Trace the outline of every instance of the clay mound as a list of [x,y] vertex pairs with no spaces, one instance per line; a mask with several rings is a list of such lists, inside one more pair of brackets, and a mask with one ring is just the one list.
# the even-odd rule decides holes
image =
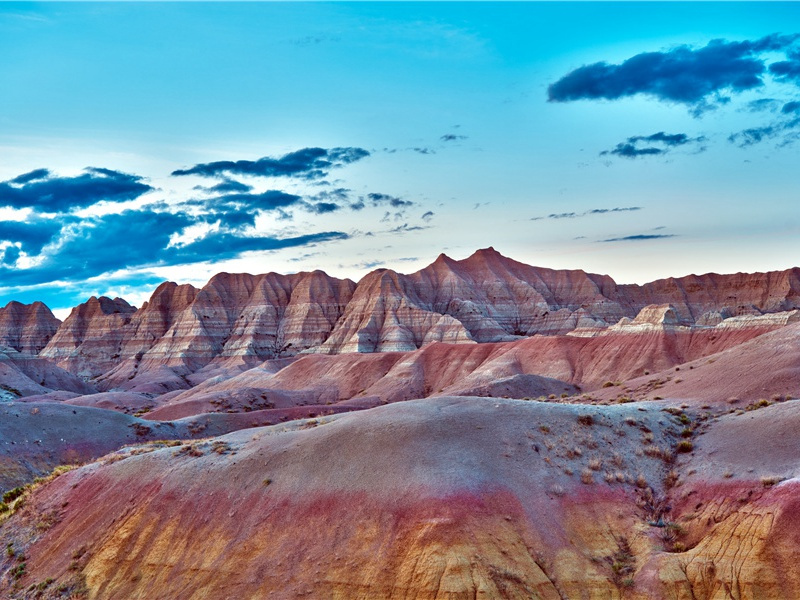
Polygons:
[[93,387],[82,380],[47,360],[27,354],[20,353],[10,348],[0,348],[0,399],[7,400],[14,400],[21,397],[45,394],[54,390],[74,392],[80,394],[91,393],[95,391]]
[[617,333],[588,338],[565,336],[537,336],[508,343],[464,344],[432,343],[414,352],[355,353],[335,355],[305,355],[288,362],[269,362],[229,377],[217,375],[188,390],[160,400],[159,405],[148,417],[155,419],[174,419],[207,412],[229,411],[233,412],[308,405],[330,405],[373,398],[385,403],[442,395],[468,395],[527,398],[569,395],[600,389],[608,381],[623,381],[646,372],[656,372],[738,345],[763,333],[762,327],[718,330],[654,330],[635,334]]
[[758,480],[774,477],[780,480],[800,478],[800,440],[797,434],[800,429],[800,400],[793,400],[765,406],[759,406],[746,411],[737,411],[721,418],[710,429],[695,440],[695,450],[691,464],[692,473],[687,479],[691,484],[720,479],[741,480]]
[[186,426],[148,422],[113,411],[54,403],[0,403],[0,490],[6,490],[30,481],[35,477],[48,473],[58,465],[80,463],[95,459],[126,444],[136,443],[150,439],[168,439],[192,437]]
[[[615,536],[642,526],[634,502],[637,475],[658,487],[666,467],[660,458],[635,455],[642,429],[652,432],[654,443],[667,447],[677,438],[677,421],[661,411],[629,406],[607,409],[500,400],[446,398],[405,403],[279,427],[242,431],[184,449],[169,448],[67,473],[37,492],[4,532],[18,531],[53,511],[52,526],[26,549],[27,571],[19,581],[21,588],[49,577],[65,585],[83,576],[93,598],[144,598],[155,589],[169,598],[211,597],[226,598],[281,596],[374,598],[501,597],[577,597],[586,589],[608,595],[617,589],[608,566],[596,558],[616,551]],[[622,474],[620,483],[602,484],[603,468],[589,466],[613,460]],[[20,536],[0,541],[20,545]]]
[[130,414],[144,414],[156,406],[157,401],[148,395],[126,392],[105,392],[101,393],[85,395],[66,400],[65,403],[77,406],[93,407],[108,410],[114,410]]
[[[707,472],[692,480],[697,466],[716,460],[701,449],[715,438],[746,431],[733,416],[703,423],[702,415],[669,414],[653,404],[595,407],[475,398],[439,398],[395,404],[371,410],[233,433],[220,438],[120,458],[67,473],[35,492],[3,527],[0,542],[26,554],[26,568],[17,583],[20,590],[44,580],[69,591],[84,582],[91,598],[145,598],[155,590],[169,598],[315,597],[382,598],[510,598],[621,597],[638,600],[721,597],[725,589],[752,590],[741,597],[774,600],[798,597],[800,580],[788,566],[799,558],[798,483],[795,479],[776,485]],[[696,453],[670,459],[686,423],[695,430]],[[762,462],[769,462],[777,449],[760,443],[772,432],[758,429],[747,438]],[[778,450],[789,460],[800,458],[800,448]],[[769,410],[795,412],[790,403]]]
[[624,387],[594,391],[592,395],[598,398],[612,399],[623,396],[635,399],[651,399],[655,396],[681,400],[693,404],[722,403],[731,402],[734,407],[743,407],[748,403],[763,399],[770,400],[776,397],[800,397],[800,323],[795,323],[722,351],[661,372],[627,381]]

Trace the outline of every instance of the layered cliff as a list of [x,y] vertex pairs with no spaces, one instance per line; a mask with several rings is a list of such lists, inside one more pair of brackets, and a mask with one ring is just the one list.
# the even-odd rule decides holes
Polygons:
[[27,305],[12,301],[0,309],[0,346],[8,347],[27,354],[37,354],[42,350],[57,331],[61,323],[42,302],[37,302]]
[[164,282],[138,311],[121,299],[95,298],[76,308],[54,333],[54,319],[43,305],[10,305],[0,311],[0,333],[11,347],[36,351],[45,340],[49,341],[40,354],[85,377],[101,376],[108,388],[156,370],[172,382],[155,392],[189,386],[181,379],[215,360],[236,359],[251,366],[265,359],[311,352],[324,354],[413,351],[435,342],[466,344],[509,341],[536,335],[594,336],[605,333],[632,333],[714,327],[776,329],[796,319],[800,305],[800,269],[766,273],[725,275],[711,274],[661,280],[643,285],[617,285],[610,277],[573,270],[552,270],[521,264],[488,247],[459,262],[441,254],[429,267],[408,275],[380,268],[356,282],[333,278],[320,271],[290,275],[217,274],[202,289]]

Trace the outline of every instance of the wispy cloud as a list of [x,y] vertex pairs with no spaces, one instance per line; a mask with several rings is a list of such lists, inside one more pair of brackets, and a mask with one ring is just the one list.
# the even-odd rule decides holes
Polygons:
[[639,235],[634,235],[604,239],[598,241],[603,243],[610,242],[642,241],[676,237],[676,234],[637,234]]
[[646,136],[636,136],[630,137],[624,142],[618,143],[614,149],[600,152],[600,156],[609,155],[614,155],[626,158],[635,158],[645,156],[666,154],[673,148],[690,144],[699,144],[707,139],[703,136],[692,138],[685,133],[669,134],[662,131]]
[[180,169],[172,172],[172,176],[198,175],[209,177],[216,177],[234,174],[273,177],[293,177],[303,179],[319,179],[328,175],[329,171],[355,162],[371,155],[366,149],[354,147],[338,147],[333,149],[313,148],[305,148],[285,155],[279,158],[265,157],[255,161],[244,160],[201,163],[187,169]]
[[635,206],[631,207],[599,208],[578,212],[574,212],[552,213],[546,216],[540,216],[531,218],[530,220],[535,221],[547,219],[570,219],[612,213],[622,213],[642,210],[642,207]]

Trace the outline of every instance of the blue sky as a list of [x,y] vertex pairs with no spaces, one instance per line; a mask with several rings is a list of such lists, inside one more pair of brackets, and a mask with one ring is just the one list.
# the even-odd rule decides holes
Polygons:
[[379,265],[408,273],[431,263],[441,251],[460,259],[489,244],[510,257],[535,265],[606,273],[623,283],[696,273],[774,270],[796,266],[800,240],[797,204],[800,138],[800,3],[446,3],[0,3],[0,294],[0,302],[43,300],[59,314],[94,294],[121,295],[138,306],[164,278],[201,285],[216,271],[289,272],[322,268],[332,275],[357,279]]

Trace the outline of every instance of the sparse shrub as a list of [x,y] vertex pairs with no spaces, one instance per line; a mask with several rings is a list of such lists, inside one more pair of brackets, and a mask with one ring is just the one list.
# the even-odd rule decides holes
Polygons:
[[603,388],[607,388],[615,386],[615,383],[611,381],[606,381],[602,386]]
[[609,484],[612,484],[616,482],[616,479],[614,473],[607,471],[606,471],[603,476],[605,481]]
[[565,494],[565,490],[562,485],[557,484],[553,484],[550,489],[550,492],[554,495],[559,497],[564,495]]
[[581,482],[584,484],[589,485],[594,483],[592,471],[587,468],[582,470],[581,475]]
[[617,550],[610,556],[606,557],[606,561],[609,565],[611,570],[611,578],[615,585],[629,587],[633,586],[633,577],[635,562],[631,548],[626,537],[622,537],[616,540],[617,544]]
[[764,487],[771,487],[779,483],[785,479],[779,476],[765,476],[761,478],[761,482]]
[[602,468],[602,463],[601,459],[597,458],[593,458],[589,460],[588,464],[588,468],[593,471],[598,471]]
[[4,503],[10,503],[12,502],[24,494],[26,488],[22,487],[17,487],[4,493],[2,499]]
[[693,448],[693,443],[688,440],[682,440],[677,444],[676,448],[679,453],[687,453],[692,452]]
[[550,432],[550,428],[546,425],[542,424],[544,425],[540,425],[539,428],[541,432],[546,434]]
[[675,470],[671,470],[664,476],[664,485],[665,489],[670,489],[675,486],[679,478],[678,474]]
[[682,430],[680,434],[682,438],[689,438],[693,436],[694,432],[692,428],[687,427]]
[[584,415],[579,415],[577,419],[580,424],[586,426],[592,426],[594,423],[594,417],[590,414],[582,414]]
[[635,482],[637,487],[641,489],[644,489],[648,487],[647,481],[644,475],[640,473],[637,477],[636,482]]

